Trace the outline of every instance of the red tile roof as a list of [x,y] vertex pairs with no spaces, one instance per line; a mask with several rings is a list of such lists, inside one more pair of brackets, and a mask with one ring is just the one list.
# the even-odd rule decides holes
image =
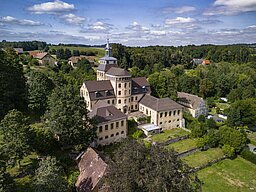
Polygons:
[[78,165],[80,173],[76,182],[75,185],[78,191],[79,192],[92,192],[95,188],[99,182],[102,177],[104,176],[107,166],[107,165],[104,161],[95,150],[89,147],[86,152],[82,155]]

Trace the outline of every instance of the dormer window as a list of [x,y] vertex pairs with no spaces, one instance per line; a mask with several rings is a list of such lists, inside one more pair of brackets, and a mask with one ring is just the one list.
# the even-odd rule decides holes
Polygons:
[[138,92],[138,88],[136,87],[133,88],[135,93],[137,93]]
[[96,90],[95,95],[96,97],[100,97],[100,93],[97,91]]
[[143,92],[146,92],[147,91],[145,86],[142,86]]
[[105,91],[106,96],[112,95],[110,94],[112,93],[108,90]]

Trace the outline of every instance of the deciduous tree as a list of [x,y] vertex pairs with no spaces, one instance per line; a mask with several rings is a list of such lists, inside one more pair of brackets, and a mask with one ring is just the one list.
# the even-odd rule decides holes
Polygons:
[[106,179],[110,187],[112,192],[127,192],[134,191],[143,192],[164,191],[169,192],[176,191],[174,192],[183,191],[193,191],[191,183],[192,183],[191,179],[187,171],[186,167],[177,157],[176,153],[173,151],[167,151],[160,148],[156,146],[152,146],[151,148],[147,148],[143,145],[133,140],[123,143],[121,146],[116,152],[113,159],[113,163],[112,160],[109,165],[109,172]]
[[60,140],[61,144],[74,146],[75,145],[86,145],[90,144],[95,137],[95,129],[93,121],[88,117],[88,112],[85,106],[83,99],[79,97],[79,93],[75,91],[74,87],[70,85],[66,85],[62,87],[56,87],[49,98],[48,105],[48,110],[45,116],[47,126],[52,130],[54,134],[58,135]]

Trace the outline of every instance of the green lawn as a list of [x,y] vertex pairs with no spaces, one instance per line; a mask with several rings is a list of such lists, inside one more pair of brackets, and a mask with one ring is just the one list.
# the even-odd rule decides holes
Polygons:
[[203,192],[243,192],[256,191],[256,179],[255,175],[256,171],[256,166],[250,162],[240,157],[233,160],[226,159],[215,164],[198,172],[198,177],[203,182],[202,186]]
[[166,149],[170,149],[172,148],[179,153],[181,153],[187,151],[196,147],[196,139],[187,139],[177,142],[171,144],[165,147]]
[[254,133],[250,133],[248,134],[248,138],[249,138],[251,143],[254,145],[256,145],[256,132],[252,132]]
[[163,142],[168,140],[174,138],[181,136],[184,136],[189,134],[190,133],[180,128],[172,128],[174,129],[166,130],[163,132],[159,134],[154,135],[151,137],[153,141],[158,142]]
[[217,159],[223,157],[224,155],[221,149],[219,148],[211,148],[206,151],[200,151],[192,154],[181,159],[185,162],[190,166],[192,167],[196,167],[201,166],[208,163],[209,162],[215,159]]

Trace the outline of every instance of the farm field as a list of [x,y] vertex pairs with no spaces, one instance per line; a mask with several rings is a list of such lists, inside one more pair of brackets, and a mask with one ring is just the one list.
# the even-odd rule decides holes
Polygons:
[[250,162],[238,156],[235,160],[226,159],[221,161],[211,166],[201,170],[198,172],[198,176],[202,184],[202,191],[205,192],[243,192],[256,191],[256,179],[255,175],[256,171],[256,166]]

